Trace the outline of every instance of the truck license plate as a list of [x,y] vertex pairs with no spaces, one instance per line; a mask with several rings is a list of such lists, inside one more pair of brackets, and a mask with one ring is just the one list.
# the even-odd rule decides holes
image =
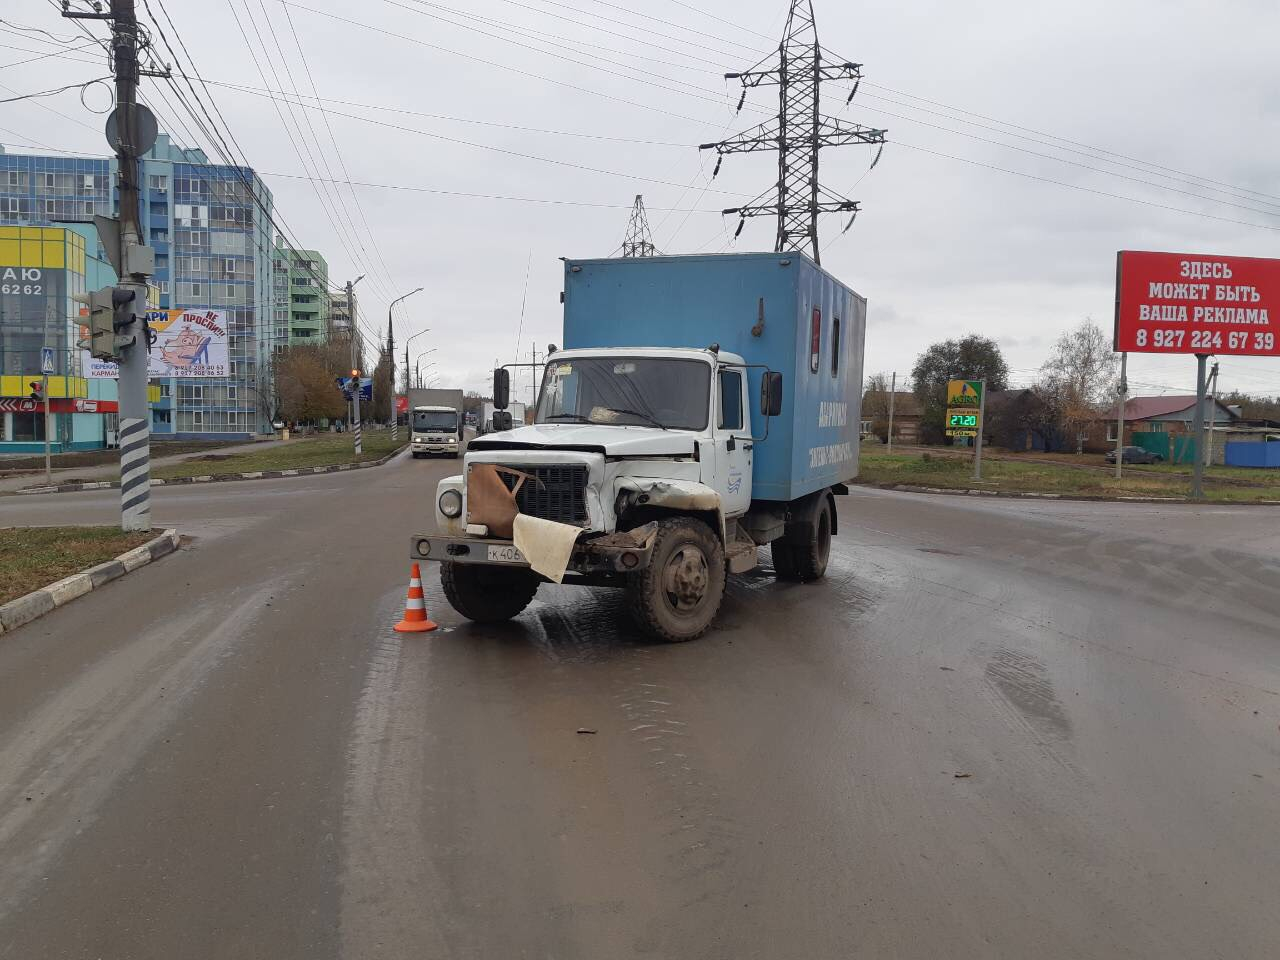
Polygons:
[[491,545],[486,548],[489,562],[512,563],[523,563],[527,562],[522,552],[512,545],[497,546]]

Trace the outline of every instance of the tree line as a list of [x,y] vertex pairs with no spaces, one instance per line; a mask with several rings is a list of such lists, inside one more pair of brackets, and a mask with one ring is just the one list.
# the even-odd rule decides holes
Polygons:
[[[988,424],[994,427],[1000,417],[1016,417],[1018,422],[1009,426],[1037,432],[1058,449],[1082,450],[1089,427],[1114,410],[1119,394],[1119,355],[1113,351],[1111,336],[1088,317],[1056,340],[1023,402],[1015,408],[988,409]],[[927,444],[945,441],[946,383],[952,379],[987,380],[988,395],[1009,389],[1009,368],[997,343],[988,337],[974,335],[935,343],[919,355],[912,369],[912,393],[920,410],[920,439]],[[871,431],[883,440],[887,437],[890,382],[883,372],[867,379],[862,418],[871,421]],[[1235,391],[1218,395],[1221,403],[1240,406],[1244,418],[1280,419],[1280,397],[1259,397]]]

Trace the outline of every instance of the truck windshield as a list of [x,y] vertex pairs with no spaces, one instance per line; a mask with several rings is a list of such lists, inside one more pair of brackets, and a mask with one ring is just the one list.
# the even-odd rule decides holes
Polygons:
[[702,430],[707,426],[711,364],[699,360],[650,357],[599,356],[595,357],[574,357],[548,363],[538,408],[537,423],[583,422],[604,425],[633,425],[660,426],[670,429]]
[[457,431],[457,414],[453,411],[423,411],[415,410],[413,414],[413,430],[421,432],[431,431],[452,433]]

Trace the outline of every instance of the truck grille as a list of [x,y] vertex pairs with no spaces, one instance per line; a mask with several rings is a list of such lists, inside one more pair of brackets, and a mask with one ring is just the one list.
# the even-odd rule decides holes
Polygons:
[[[542,466],[503,465],[529,475],[532,479],[524,481],[516,495],[516,502],[521,512],[527,515],[563,523],[582,526],[589,522],[585,494],[589,472],[585,465]],[[498,474],[509,490],[514,489],[519,479],[506,473]]]

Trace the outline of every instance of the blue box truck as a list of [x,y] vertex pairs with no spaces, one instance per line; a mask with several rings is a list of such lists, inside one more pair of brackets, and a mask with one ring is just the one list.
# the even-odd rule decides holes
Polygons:
[[[438,534],[411,538],[414,558],[439,561],[445,594],[456,610],[473,620],[502,620],[518,614],[547,580],[626,588],[636,620],[656,637],[689,640],[708,629],[721,602],[726,576],[756,567],[759,547],[769,545],[778,577],[807,581],[823,576],[837,522],[834,498],[857,473],[866,301],[800,252],[564,261],[564,345],[548,355],[534,424],[488,435],[469,444],[462,474],[439,482],[436,501]],[[495,407],[509,403],[509,371],[495,370]]]

